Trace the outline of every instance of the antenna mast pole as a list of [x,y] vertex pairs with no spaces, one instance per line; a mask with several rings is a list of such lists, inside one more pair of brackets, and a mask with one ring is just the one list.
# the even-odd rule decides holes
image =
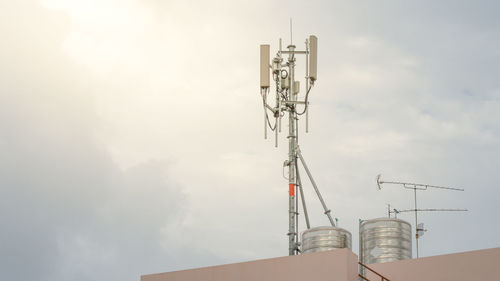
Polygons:
[[415,228],[416,252],[417,258],[419,258],[419,254],[418,239],[419,238],[418,227],[417,209],[417,201],[416,192],[417,188],[415,186],[414,189],[414,204],[415,214]]
[[[297,244],[297,236],[295,222],[297,213],[295,203],[295,185],[296,181],[295,176],[296,158],[295,154],[296,146],[296,133],[295,120],[296,118],[295,105],[291,103],[289,113],[289,133],[288,137],[289,147],[288,159],[287,163],[289,172],[288,183],[289,181],[289,230],[288,234],[289,238],[289,255],[293,255],[296,254]],[[292,102],[296,101],[294,77],[295,59],[294,54],[295,46],[291,44],[287,47],[289,51],[288,62],[290,82],[289,84],[290,92],[289,100]]]

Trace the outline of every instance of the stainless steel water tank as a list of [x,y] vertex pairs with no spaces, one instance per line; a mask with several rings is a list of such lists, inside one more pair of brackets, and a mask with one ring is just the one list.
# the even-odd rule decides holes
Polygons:
[[362,263],[367,264],[388,262],[413,258],[412,257],[412,236],[411,225],[407,222],[399,219],[391,218],[379,218],[377,219],[367,220],[360,223],[360,259]]
[[341,248],[347,248],[351,249],[351,233],[344,229],[338,227],[324,226],[320,226],[309,229],[302,232],[302,244],[301,253],[310,253],[331,250]]

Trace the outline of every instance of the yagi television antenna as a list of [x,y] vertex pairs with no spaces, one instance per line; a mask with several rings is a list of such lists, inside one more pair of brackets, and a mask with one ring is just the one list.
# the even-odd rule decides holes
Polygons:
[[[288,168],[289,227],[287,232],[289,243],[289,255],[299,254],[298,227],[298,198],[296,190],[300,195],[306,223],[308,230],[310,226],[298,165],[299,160],[310,180],[315,191],[332,226],[336,225],[320,193],[298,145],[298,130],[299,118],[305,114],[306,118],[306,133],[308,129],[308,116],[309,94],[317,78],[317,52],[318,40],[316,36],[312,35],[305,42],[305,50],[299,51],[293,43],[287,46],[285,51],[282,47],[282,39],[279,40],[279,49],[272,60],[270,54],[270,45],[260,45],[260,88],[264,110],[264,137],[267,138],[267,129],[274,131],[275,146],[278,147],[278,135],[281,130],[281,120],[288,114],[288,158],[283,165],[283,169]],[[295,66],[298,55],[305,55],[305,96],[303,100],[299,100],[300,82],[296,80]],[[274,105],[267,101],[271,91],[271,81],[274,87]]]
[[414,208],[412,209],[399,210],[395,209],[391,210],[389,203],[388,206],[388,213],[389,219],[393,213],[396,219],[397,218],[397,214],[401,213],[410,212],[414,212],[415,220],[415,234],[416,248],[417,258],[419,257],[419,253],[418,240],[423,235],[426,230],[424,228],[423,223],[418,224],[418,212],[433,212],[456,211],[467,211],[467,209],[421,209],[417,208],[417,190],[426,190],[429,188],[442,189],[456,191],[463,191],[465,189],[440,186],[425,184],[402,182],[388,181],[381,181],[381,175],[379,174],[376,178],[377,186],[380,191],[383,184],[401,185],[405,188],[414,191]]

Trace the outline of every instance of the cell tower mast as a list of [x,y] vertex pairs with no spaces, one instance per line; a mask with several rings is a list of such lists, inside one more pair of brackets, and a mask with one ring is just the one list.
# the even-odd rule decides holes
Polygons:
[[[308,129],[308,99],[310,91],[317,78],[317,37],[312,35],[305,42],[305,51],[297,51],[293,41],[287,46],[287,50],[283,50],[281,38],[279,42],[279,49],[275,57],[270,62],[270,45],[260,45],[260,86],[264,110],[264,134],[266,139],[268,126],[275,134],[275,146],[278,147],[278,134],[281,130],[281,119],[288,113],[288,158],[284,163],[282,168],[288,168],[289,227],[287,232],[289,243],[289,255],[294,255],[300,252],[299,248],[298,233],[298,195],[296,191],[299,191],[304,212],[307,229],[310,227],[298,166],[299,159],[309,178],[331,224],[336,226],[310,172],[301,153],[298,143],[298,126],[299,116],[306,114],[306,133]],[[306,65],[305,85],[306,91],[304,100],[299,100],[300,82],[295,80],[296,55],[305,55]],[[268,96],[271,86],[271,74],[275,85],[275,105],[271,106],[268,102]],[[268,112],[272,113],[275,125],[272,125]],[[286,54],[287,58],[282,58]]]

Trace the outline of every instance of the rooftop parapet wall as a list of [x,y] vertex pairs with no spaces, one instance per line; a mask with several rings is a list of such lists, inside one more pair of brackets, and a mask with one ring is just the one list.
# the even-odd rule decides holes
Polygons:
[[[500,280],[500,248],[488,249],[436,256],[392,262],[376,264],[371,264],[368,266],[392,281],[402,280],[407,281],[464,281],[487,280]],[[373,280],[381,280],[370,273],[367,273],[368,279]]]
[[339,249],[330,251],[268,259],[239,263],[163,273],[146,275],[141,276],[141,281],[232,281],[236,280],[241,281],[302,281],[306,280],[311,281],[357,281],[357,256],[348,249]]
[[[348,249],[338,249],[330,251],[246,262],[156,274],[145,275],[141,276],[141,281],[231,281],[235,280],[242,281],[331,281],[357,281],[357,256]],[[376,264],[372,264],[368,266],[392,281],[431,281],[435,280],[444,281],[500,280],[500,248],[489,249],[429,257]],[[367,271],[368,280],[380,280],[380,278]]]

